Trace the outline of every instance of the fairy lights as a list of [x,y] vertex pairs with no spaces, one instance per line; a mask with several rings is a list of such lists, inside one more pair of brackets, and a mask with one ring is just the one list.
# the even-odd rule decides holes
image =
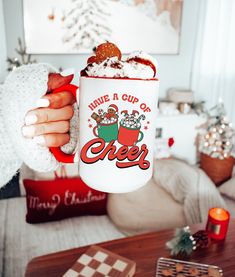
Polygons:
[[218,105],[213,108],[214,115],[210,115],[208,119],[207,126],[203,131],[200,136],[199,143],[199,151],[210,156],[214,158],[224,159],[228,157],[232,154],[233,150],[234,128],[233,130],[232,125],[225,116],[224,107],[222,101]]

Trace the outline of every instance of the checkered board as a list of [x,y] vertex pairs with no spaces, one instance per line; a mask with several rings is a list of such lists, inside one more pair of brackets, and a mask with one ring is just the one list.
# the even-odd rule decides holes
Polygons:
[[105,277],[103,276],[110,277],[131,277],[134,275],[136,266],[135,262],[132,261],[116,254],[100,247],[96,246],[91,246],[62,277]]

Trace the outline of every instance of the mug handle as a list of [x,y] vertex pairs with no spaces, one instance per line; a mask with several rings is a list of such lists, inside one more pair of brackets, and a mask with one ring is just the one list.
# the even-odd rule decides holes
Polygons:
[[97,130],[98,126],[96,126],[93,128],[93,132],[94,136],[98,137],[98,135]]
[[[52,154],[53,154],[57,161],[64,163],[74,163],[75,153],[71,154],[67,154],[63,152],[60,148],[61,147],[51,147],[49,148]],[[72,84],[67,84],[55,89],[51,93],[67,92],[71,92],[75,98],[76,100],[77,98],[76,94],[79,87],[76,86]]]
[[141,131],[139,132],[140,136],[140,137],[137,142],[143,141],[142,140],[144,136],[143,132]]

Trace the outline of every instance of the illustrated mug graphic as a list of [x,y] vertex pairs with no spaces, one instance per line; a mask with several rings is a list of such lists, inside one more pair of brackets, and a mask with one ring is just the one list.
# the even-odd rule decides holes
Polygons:
[[93,134],[97,137],[102,138],[105,142],[109,142],[113,140],[117,140],[118,134],[118,123],[116,122],[108,124],[106,124],[98,123],[93,129]]
[[140,131],[140,127],[135,129],[131,128],[125,127],[120,124],[118,135],[118,142],[123,145],[130,146],[137,145],[135,144],[143,140],[144,135],[142,131]]
[[[79,162],[79,173],[82,179],[87,185],[96,190],[111,193],[121,193],[133,191],[143,186],[151,179],[153,172],[154,147],[157,112],[158,91],[159,81],[156,79],[134,79],[95,77],[91,77],[81,76],[79,83],[79,88],[73,85],[62,86],[51,93],[57,93],[61,91],[66,91],[71,92],[76,96],[79,107],[79,133],[77,153],[67,154],[57,147],[49,148],[57,160],[64,163],[68,163]],[[98,117],[102,117],[102,108],[105,111],[106,119],[105,125]],[[131,112],[128,116],[128,111]]]
[[118,142],[123,145],[129,146],[133,146],[142,141],[144,137],[144,135],[142,131],[140,131],[141,125],[140,121],[145,119],[145,117],[143,114],[139,116],[139,112],[137,110],[133,110],[132,113],[129,114],[127,110],[123,110],[120,114],[124,114],[124,118],[121,120],[118,135]]
[[115,104],[111,104],[108,108],[106,113],[103,109],[98,109],[98,114],[94,112],[92,113],[91,118],[92,118],[96,121],[97,125],[93,128],[93,132],[94,136],[104,139],[105,142],[109,142],[113,140],[117,140],[118,132],[118,108]]

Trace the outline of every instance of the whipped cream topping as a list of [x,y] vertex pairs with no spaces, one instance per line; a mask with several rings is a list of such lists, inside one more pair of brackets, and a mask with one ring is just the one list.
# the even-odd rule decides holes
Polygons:
[[156,59],[152,56],[142,51],[136,51],[127,56],[126,61],[128,61],[132,59],[139,58],[144,60],[149,61],[154,65],[156,69],[158,68],[158,64]]
[[143,52],[139,51],[140,52],[135,52],[129,55],[124,61],[120,61],[117,57],[108,58],[99,64],[95,63],[89,64],[85,69],[87,76],[100,77],[128,78],[149,79],[154,78],[154,71],[152,67],[148,65],[138,62],[137,62],[132,59],[137,57],[151,62],[155,67],[157,63],[155,59],[149,55]]
[[89,64],[85,70],[88,76],[107,77],[123,77],[122,72],[123,63],[120,61],[119,61],[117,57],[111,57],[113,58],[108,58],[102,62],[98,64],[96,63]]

